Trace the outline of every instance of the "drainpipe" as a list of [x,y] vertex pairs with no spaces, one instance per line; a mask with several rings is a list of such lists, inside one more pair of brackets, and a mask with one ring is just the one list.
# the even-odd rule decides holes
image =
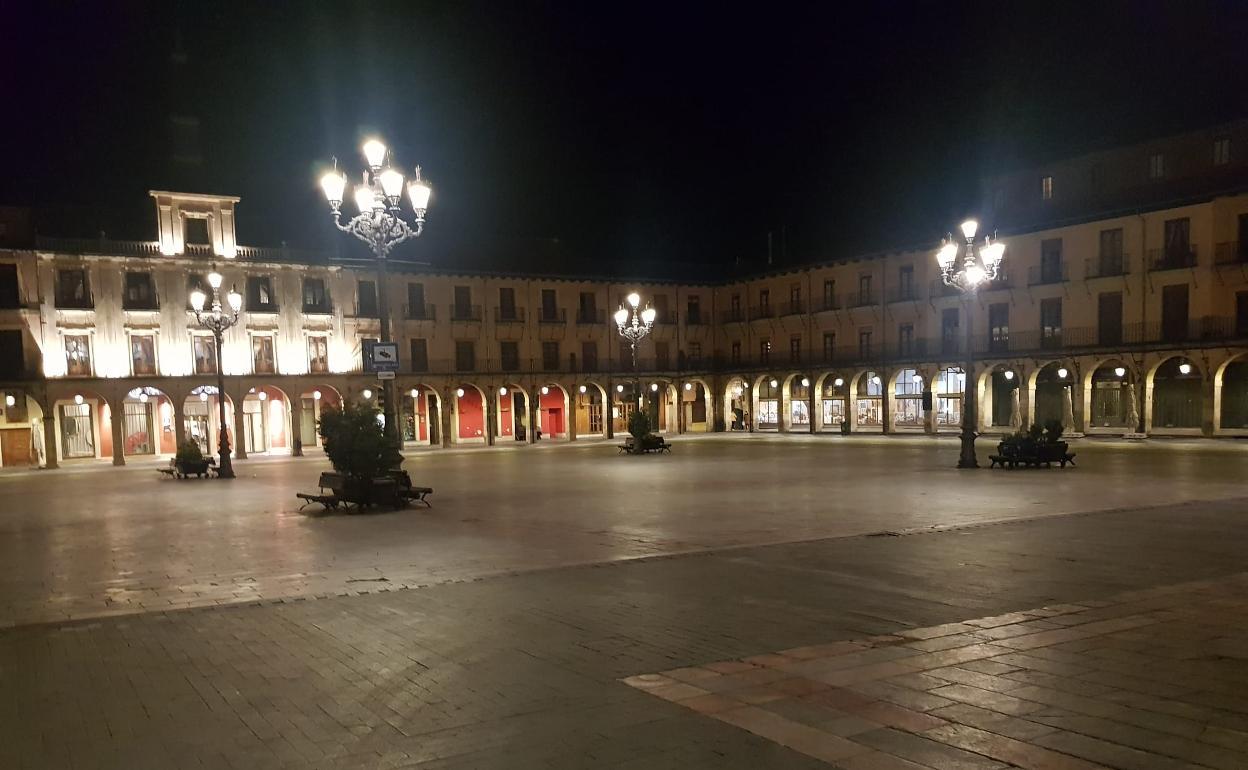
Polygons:
[[[1141,332],[1142,342],[1147,330],[1148,277],[1147,272],[1147,242],[1146,219],[1143,213],[1137,211],[1137,217],[1140,222],[1140,240],[1141,258],[1140,265],[1141,283],[1140,287],[1141,305]],[[1138,433],[1144,433],[1148,412],[1152,409],[1151,398],[1146,398],[1148,385],[1142,371],[1138,377],[1139,397],[1138,402],[1140,406],[1136,429]]]

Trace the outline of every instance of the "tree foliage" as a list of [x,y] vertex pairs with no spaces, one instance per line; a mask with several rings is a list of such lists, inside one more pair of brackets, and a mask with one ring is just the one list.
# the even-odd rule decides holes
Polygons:
[[403,460],[399,450],[399,443],[396,437],[383,431],[378,419],[379,411],[373,407],[358,404],[344,403],[341,409],[329,407],[323,409],[318,425],[318,431],[323,440],[324,450],[335,470],[349,477],[359,479],[369,479],[384,475],[386,471],[397,469]]
[[650,432],[650,421],[645,412],[638,410],[633,413],[629,420],[628,430],[638,443]]

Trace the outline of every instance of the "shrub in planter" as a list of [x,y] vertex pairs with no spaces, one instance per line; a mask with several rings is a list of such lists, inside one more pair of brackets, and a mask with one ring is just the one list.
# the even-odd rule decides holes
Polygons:
[[629,422],[629,432],[633,437],[636,445],[640,445],[645,436],[649,435],[650,429],[650,422],[648,417],[643,411],[636,411],[631,416]]
[[392,431],[384,431],[378,421],[378,409],[358,404],[344,403],[341,409],[331,407],[323,410],[318,425],[318,433],[322,438],[325,452],[334,468],[350,482],[371,483],[373,479],[387,476],[389,471],[398,469],[403,460],[399,450],[399,441]]
[[201,462],[205,459],[199,446],[196,442],[186,439],[178,446],[175,458],[178,463],[188,462],[195,463]]

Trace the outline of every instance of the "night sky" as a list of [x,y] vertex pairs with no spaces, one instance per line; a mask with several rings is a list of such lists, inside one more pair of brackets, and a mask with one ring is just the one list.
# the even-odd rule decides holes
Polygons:
[[[771,230],[777,263],[829,258],[932,239],[977,207],[978,177],[1026,162],[1110,146],[1245,116],[1248,79],[1248,6],[1241,2],[955,3],[776,4],[430,3],[207,2],[38,4],[58,7],[3,10],[4,117],[0,204],[35,206],[43,234],[154,238],[151,188],[240,194],[239,235],[245,244],[327,247],[335,240],[315,179],[333,155],[358,170],[360,137],[375,131],[389,141],[403,167],[420,163],[436,187],[427,236],[403,254],[439,265],[596,273],[700,262],[763,267]],[[198,116],[201,165],[174,162],[170,114]]]

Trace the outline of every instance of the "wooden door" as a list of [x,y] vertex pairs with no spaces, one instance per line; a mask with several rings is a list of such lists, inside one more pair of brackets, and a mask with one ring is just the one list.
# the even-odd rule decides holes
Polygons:
[[29,428],[23,428],[0,429],[0,463],[5,467],[28,466],[32,464],[31,432]]

